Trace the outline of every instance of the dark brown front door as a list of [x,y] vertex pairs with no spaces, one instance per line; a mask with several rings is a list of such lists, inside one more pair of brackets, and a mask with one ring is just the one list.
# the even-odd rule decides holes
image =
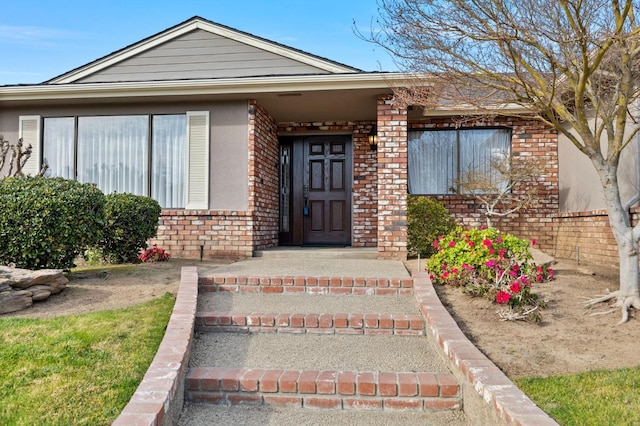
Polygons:
[[350,156],[347,151],[350,147],[350,138],[342,136],[330,136],[326,137],[312,137],[304,140],[304,183],[303,194],[306,207],[303,211],[304,222],[303,243],[308,245],[321,244],[335,244],[350,245],[351,231],[351,177]]
[[[351,137],[342,135],[330,135],[287,138],[282,138],[281,143],[282,149],[291,151],[290,179],[281,180],[287,186],[281,193],[290,187],[289,196],[281,196],[281,222],[290,213],[290,230],[280,233],[280,244],[309,245],[351,245],[352,190]],[[286,183],[290,180],[290,186]],[[290,199],[290,203],[285,202]]]

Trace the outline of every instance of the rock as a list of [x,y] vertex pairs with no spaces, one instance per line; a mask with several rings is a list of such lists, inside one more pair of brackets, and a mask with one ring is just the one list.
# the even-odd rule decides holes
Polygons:
[[0,314],[18,311],[32,306],[33,301],[38,301],[45,300],[53,294],[60,293],[67,285],[69,281],[63,274],[62,270],[47,269],[34,271],[3,266],[0,266]]
[[22,290],[16,291],[6,291],[0,292],[0,314],[18,311],[31,307],[33,303],[32,294],[30,291]]
[[36,285],[29,287],[27,291],[32,292],[32,301],[39,301],[47,299],[52,294],[51,287],[44,285]]
[[55,269],[31,270],[4,267],[0,267],[0,284],[7,284],[14,288],[27,288],[31,286],[50,282],[59,278],[64,277],[62,270]]

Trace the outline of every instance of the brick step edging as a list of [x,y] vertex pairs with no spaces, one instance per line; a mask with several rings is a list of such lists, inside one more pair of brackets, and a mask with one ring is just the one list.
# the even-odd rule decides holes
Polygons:
[[425,323],[423,316],[419,314],[353,314],[345,313],[329,314],[273,313],[263,312],[241,313],[217,312],[198,312],[195,319],[196,331],[201,332],[211,331],[293,333],[306,334],[353,334],[376,335],[396,335],[419,336],[424,335]]
[[389,410],[399,409],[428,410],[435,410],[439,409],[456,410],[462,407],[460,386],[450,373],[382,372],[371,371],[293,370],[208,367],[196,367],[189,371],[186,383],[187,400],[197,402],[226,405],[266,405],[305,408]]
[[[461,381],[464,388],[468,389],[465,393],[465,400],[468,401],[474,392],[489,411],[490,420],[480,410],[464,411],[473,423],[484,424],[491,422],[496,423],[538,426],[558,426],[557,422],[541,409],[512,382],[509,378],[466,337],[440,300],[427,273],[414,273],[415,287],[415,298],[426,321],[426,326],[442,351],[452,370]],[[475,404],[464,404],[469,407]]]
[[375,278],[353,277],[328,277],[294,276],[273,277],[269,276],[211,276],[199,278],[200,290],[214,292],[218,291],[256,293],[292,293],[325,294],[380,295],[413,295],[413,280],[409,278]]

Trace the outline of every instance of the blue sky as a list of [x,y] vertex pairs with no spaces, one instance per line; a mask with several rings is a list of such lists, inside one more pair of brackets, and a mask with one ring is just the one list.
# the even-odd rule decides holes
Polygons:
[[390,56],[384,49],[359,39],[353,32],[353,20],[363,33],[367,33],[378,16],[376,0],[158,0],[154,1],[120,0],[67,0],[56,2],[48,0],[0,0],[0,85],[39,83],[59,75],[184,21],[196,15],[215,22],[368,71],[392,71],[396,69]]

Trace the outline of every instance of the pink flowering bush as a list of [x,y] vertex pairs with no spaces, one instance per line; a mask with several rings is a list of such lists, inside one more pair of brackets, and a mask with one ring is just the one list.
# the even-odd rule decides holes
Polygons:
[[540,266],[535,264],[529,251],[530,245],[529,241],[521,239],[509,234],[503,234],[494,228],[465,230],[459,227],[447,236],[438,238],[434,243],[434,248],[438,251],[428,261],[427,266],[432,281],[436,284],[446,284],[460,287],[467,293],[488,298],[498,304],[518,314],[529,312],[526,316],[530,321],[540,321],[540,316],[537,307],[543,307],[544,301],[531,291],[532,283],[553,279],[553,270],[545,266]]
[[168,261],[170,258],[170,254],[163,249],[158,247],[155,243],[152,248],[149,248],[142,252],[138,257],[141,261],[146,263],[149,262]]

